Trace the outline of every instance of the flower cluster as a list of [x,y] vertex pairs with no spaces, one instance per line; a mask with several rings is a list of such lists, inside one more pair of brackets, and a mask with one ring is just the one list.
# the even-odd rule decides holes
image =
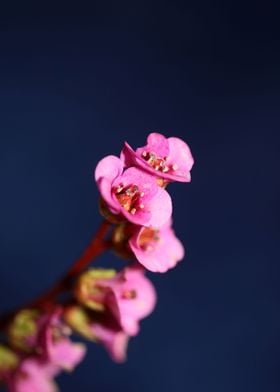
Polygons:
[[61,320],[62,309],[58,306],[48,312],[41,312],[37,309],[25,309],[17,313],[15,317],[9,326],[8,331],[8,339],[10,347],[4,346],[0,346],[0,376],[6,383],[10,391],[21,392],[34,391],[51,392],[57,390],[52,378],[63,370],[70,371],[83,359],[86,350],[83,344],[72,342],[69,337],[71,333],[70,328]]
[[189,147],[180,139],[174,137],[166,138],[158,133],[152,133],[148,136],[146,146],[133,150],[126,142],[119,158],[115,156],[107,156],[98,163],[95,172],[95,177],[101,196],[101,210],[106,218],[117,224],[113,238],[115,248],[124,255],[131,253],[147,270],[154,272],[165,272],[176,265],[184,257],[184,249],[181,243],[175,235],[172,226],[172,200],[165,188],[169,183],[177,181],[182,182],[189,182],[191,178],[190,173],[193,163],[193,159]]
[[[166,189],[170,182],[189,182],[193,160],[189,147],[180,139],[174,137],[166,138],[158,133],[152,133],[148,136],[146,145],[135,150],[126,142],[119,157],[110,155],[98,162],[95,172],[95,178],[100,194],[100,211],[105,218],[107,227],[110,234],[108,239],[95,237],[91,246],[74,265],[62,280],[35,305],[15,312],[7,324],[5,341],[0,347],[0,378],[11,392],[53,392],[58,390],[54,378],[62,371],[72,371],[84,357],[86,350],[85,345],[71,340],[70,335],[74,332],[88,340],[102,344],[114,361],[121,362],[125,360],[128,341],[139,332],[140,321],[152,312],[156,303],[156,290],[145,274],[146,270],[163,273],[174,267],[184,256],[184,248],[172,229],[172,200]],[[129,261],[128,265],[119,271],[112,269],[92,268],[85,270],[86,266],[98,253],[108,248]],[[63,292],[65,296],[58,298],[58,294]]]

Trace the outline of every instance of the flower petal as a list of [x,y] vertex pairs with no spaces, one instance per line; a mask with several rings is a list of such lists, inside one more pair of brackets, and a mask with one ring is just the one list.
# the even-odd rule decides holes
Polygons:
[[97,183],[98,187],[103,199],[104,199],[108,206],[110,210],[113,214],[117,214],[120,212],[121,208],[120,204],[117,202],[116,198],[112,196],[112,185],[111,181],[106,178],[101,178]]
[[186,182],[190,182],[190,171],[194,163],[194,160],[191,153],[189,146],[182,140],[178,138],[174,137],[170,137],[168,140],[169,144],[169,149],[170,149],[169,153],[170,161],[178,167],[174,173],[174,177],[176,177],[178,181]]
[[99,161],[95,170],[95,179],[97,183],[101,180],[99,179],[105,178],[109,181],[111,181],[111,182],[122,173],[123,169],[123,163],[121,159],[115,156],[111,155],[108,156]]
[[129,167],[134,165],[134,157],[136,153],[135,152],[130,145],[126,142],[125,141],[122,151],[121,150],[120,158],[126,167]]
[[111,285],[111,290],[108,294],[108,305],[125,332],[131,336],[135,336],[139,331],[139,321],[149,315],[154,309],[156,302],[156,294],[155,289],[149,279],[145,277],[143,268],[129,267],[120,272],[115,279],[115,283]]
[[125,187],[133,184],[138,186],[140,190],[146,191],[145,196],[146,198],[150,198],[155,194],[156,194],[158,186],[157,185],[155,178],[151,175],[137,168],[133,167],[131,167],[124,171],[124,173],[116,179],[113,183],[113,187],[117,187],[121,182],[124,187]]
[[56,385],[51,378],[58,373],[58,369],[53,369],[52,373],[47,369],[50,365],[42,363],[35,359],[29,358],[23,361],[19,369],[9,383],[9,390],[12,392],[57,392],[58,390]]
[[160,231],[158,234],[159,238],[158,242],[153,243],[151,242],[150,248],[144,249],[140,246],[141,235],[146,228],[142,228],[135,233],[129,241],[129,244],[138,261],[146,268],[150,271],[155,272],[159,272],[163,273],[172,268],[184,257],[184,248],[181,242],[175,235],[172,229],[168,228]]
[[103,324],[99,323],[94,323],[93,328],[93,332],[98,341],[103,344],[114,361],[120,363],[125,361],[128,342],[129,338],[127,334],[126,334],[121,330],[117,331]]
[[147,139],[147,145],[136,150],[137,155],[141,156],[142,153],[146,151],[155,153],[157,155],[163,158],[164,157],[168,155],[169,151],[168,141],[165,137],[165,136],[159,133],[150,133]]
[[145,226],[152,226],[156,228],[159,228],[166,224],[170,218],[172,214],[172,200],[170,196],[167,191],[159,187],[158,187],[156,196],[150,200],[149,205],[149,210],[151,214],[149,221],[145,223]]
[[86,348],[84,344],[78,343],[74,343],[69,340],[65,338],[63,339],[55,345],[50,348],[50,360],[55,364],[63,368],[64,370],[71,371],[82,361],[86,353]]

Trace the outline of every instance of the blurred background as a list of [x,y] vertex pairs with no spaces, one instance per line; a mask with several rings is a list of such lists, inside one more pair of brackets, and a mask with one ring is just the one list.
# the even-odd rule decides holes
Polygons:
[[[158,305],[153,315],[142,323],[141,334],[130,342],[127,362],[123,365],[114,365],[101,347],[90,345],[87,358],[72,375],[63,375],[59,380],[62,391],[90,391],[139,392],[145,391],[206,392],[279,392],[280,384],[279,192],[280,100],[278,12],[270,3],[202,2],[179,1],[155,2],[93,2],[91,9],[74,8],[60,9],[27,9],[24,2],[11,13],[3,9],[0,16],[0,272],[0,312],[4,311],[31,299],[54,282],[82,251],[101,221],[97,208],[97,190],[91,175],[98,160],[107,154],[118,154],[125,139],[134,147],[144,145],[147,134],[152,130],[180,137],[190,144],[195,160],[192,184],[176,184],[170,187],[174,202],[174,222],[176,231],[186,247],[186,258],[177,268],[163,275],[150,275],[158,291]],[[114,261],[114,256],[108,254],[102,258],[108,265]]]

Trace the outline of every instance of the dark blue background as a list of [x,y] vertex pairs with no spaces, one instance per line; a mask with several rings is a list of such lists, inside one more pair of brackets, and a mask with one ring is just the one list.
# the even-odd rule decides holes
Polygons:
[[[100,221],[96,205],[98,194],[92,179],[93,169],[99,159],[109,153],[118,154],[125,139],[135,146],[142,145],[151,129],[181,137],[190,144],[196,161],[191,184],[173,186],[175,229],[187,248],[187,257],[175,270],[163,275],[151,275],[160,296],[155,314],[143,322],[141,334],[130,342],[128,363],[120,366],[112,363],[100,346],[90,346],[87,359],[72,375],[60,377],[62,391],[93,391],[136,392],[144,391],[235,392],[278,392],[280,387],[279,192],[279,94],[279,53],[278,14],[269,3],[239,4],[235,2],[168,2],[164,4],[137,2],[95,5],[93,10],[57,9],[54,14],[48,9],[25,11],[25,3],[12,14],[1,13],[0,22],[0,208],[1,312],[29,300],[51,284],[64,272],[87,243]],[[113,257],[108,254],[102,259],[109,265]]]

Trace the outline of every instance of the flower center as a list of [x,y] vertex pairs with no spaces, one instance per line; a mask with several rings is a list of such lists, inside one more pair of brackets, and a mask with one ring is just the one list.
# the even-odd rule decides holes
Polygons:
[[169,172],[170,171],[174,171],[174,172],[178,169],[178,165],[174,164],[170,165],[167,164],[167,159],[168,161],[169,157],[161,157],[157,156],[154,152],[144,151],[141,155],[144,160],[153,168],[158,171],[165,173]]
[[169,167],[166,164],[166,157],[158,157],[155,153],[146,151],[145,151],[141,154],[143,159],[152,167],[156,170],[159,171],[163,172],[167,172],[169,171]]
[[125,186],[123,184],[119,184],[119,185],[114,191],[115,194],[118,201],[125,210],[129,212],[133,215],[135,214],[137,210],[145,208],[144,207],[143,203],[142,205],[140,198],[144,196],[144,192],[140,192],[140,191],[137,185],[133,185]]
[[153,244],[157,243],[160,240],[159,231],[151,228],[144,228],[144,229],[141,234],[139,240],[139,246],[140,246],[142,250],[147,250],[147,251],[155,249],[153,248]]
[[137,293],[136,290],[132,289],[130,290],[125,290],[122,294],[122,298],[125,299],[135,299],[137,297]]

